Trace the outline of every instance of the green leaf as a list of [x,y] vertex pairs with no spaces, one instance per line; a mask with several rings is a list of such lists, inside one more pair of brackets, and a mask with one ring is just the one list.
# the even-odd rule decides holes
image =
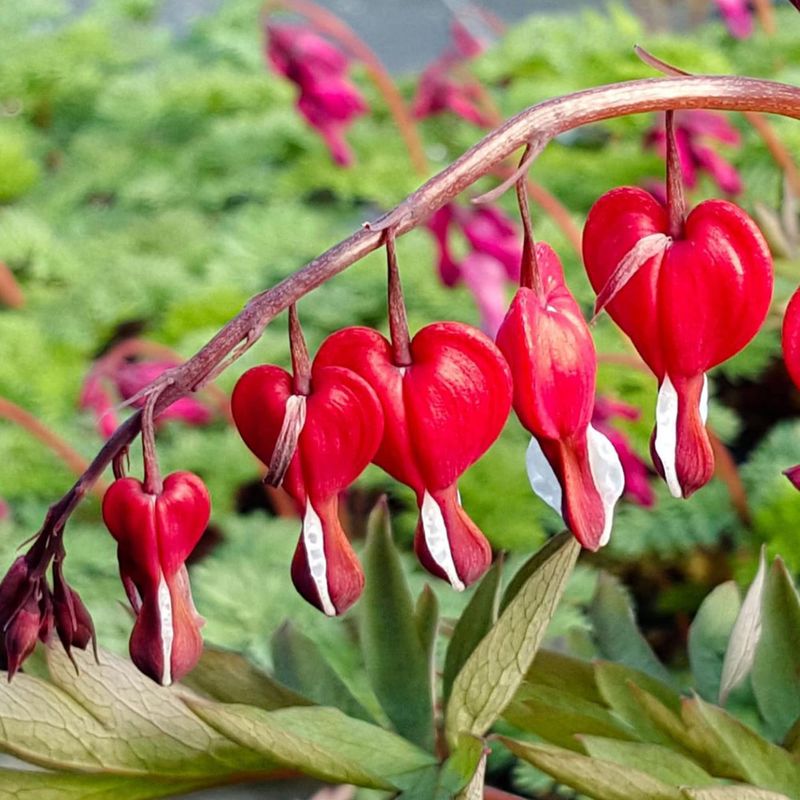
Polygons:
[[205,645],[201,660],[189,675],[183,680],[183,684],[220,702],[252,705],[268,710],[294,706],[312,705],[312,701],[286,687],[258,668],[242,655],[209,645]]
[[501,737],[501,741],[516,755],[551,776],[557,781],[597,800],[682,800],[686,800],[679,789],[632,767],[593,758],[551,746],[533,745]]
[[743,681],[750,672],[754,662],[756,649],[761,632],[762,614],[762,600],[767,572],[766,561],[766,548],[762,546],[760,554],[758,571],[743,601],[731,634],[729,643],[724,658],[719,696],[719,702],[724,705],[731,691]]
[[[439,603],[436,593],[431,589],[430,585],[426,583],[418,596],[415,609],[415,623],[421,647],[427,664],[429,673],[433,676],[435,668],[435,651],[436,639],[439,627]],[[431,683],[435,680],[431,676]]]
[[785,795],[765,790],[752,786],[730,786],[711,788],[683,788],[684,795],[691,800],[791,800]]
[[506,607],[497,622],[472,653],[454,682],[445,717],[445,728],[449,740],[454,743],[461,732],[482,736],[490,727],[514,695],[530,666],[560,599],[580,549],[571,534],[564,532],[549,541],[523,568],[529,577]]
[[729,581],[716,587],[705,599],[698,610],[690,628],[688,640],[688,656],[698,693],[706,700],[715,701],[719,695],[723,661],[732,630],[741,605],[741,600],[738,587],[734,581]]
[[702,751],[722,767],[727,766],[726,774],[719,772],[720,776],[745,781],[766,789],[795,794],[800,786],[800,763],[785,750],[768,741],[721,709],[705,702],[698,697],[683,704],[683,720],[695,741],[702,743]]
[[492,567],[486,574],[474,591],[467,605],[455,625],[446,654],[443,675],[443,696],[446,702],[449,697],[453,683],[458,673],[478,644],[496,621],[497,615],[502,574],[502,558],[498,558]]
[[192,694],[181,686],[164,688],[145,677],[128,661],[101,650],[99,666],[90,654],[75,650],[74,656],[80,670],[79,675],[59,645],[48,649],[47,658],[51,682],[21,674],[10,684],[0,681],[0,748],[41,767],[89,772],[109,771],[132,776],[149,776],[208,779],[210,783],[224,783],[228,774],[266,775],[274,766],[259,754],[241,747],[218,734],[188,711],[181,698]]
[[572,750],[583,751],[578,736],[588,734],[618,739],[633,739],[632,732],[621,724],[612,712],[602,706],[567,692],[542,686],[532,685],[525,683],[503,714],[503,718],[516,727],[534,734],[552,744]]
[[580,736],[581,740],[588,754],[595,758],[620,764],[632,766],[665,783],[681,786],[687,785],[710,786],[715,784],[715,779],[691,759],[666,747],[653,744],[621,741],[617,739],[608,739],[591,736]]
[[456,795],[456,800],[483,800],[484,796],[484,788],[487,759],[487,753],[483,752],[479,760],[479,762],[471,778],[466,786]]
[[397,789],[414,773],[428,769],[436,763],[434,758],[399,736],[358,719],[351,718],[336,709],[317,707],[292,708],[269,712],[248,706],[218,704],[192,698],[186,703],[205,722],[224,735],[286,767],[298,770],[310,776],[336,783],[348,783],[378,789]]
[[134,780],[129,777],[106,775],[75,775],[28,771],[0,770],[0,800],[96,800],[153,800],[172,797],[207,787],[209,782],[195,779],[173,779],[169,780],[138,777]]
[[364,559],[366,582],[362,607],[361,640],[365,663],[372,686],[381,705],[395,729],[406,738],[432,751],[434,746],[434,731],[431,678],[428,655],[421,642],[416,623],[414,604],[391,533],[387,502],[384,496],[370,515]]
[[524,689],[527,684],[540,685],[568,692],[591,702],[603,705],[604,700],[598,689],[595,679],[595,668],[592,663],[552,650],[540,648],[521,688]]
[[601,573],[589,613],[597,646],[602,656],[610,661],[618,662],[642,671],[667,684],[672,682],[671,676],[658,659],[638,629],[627,594],[617,579],[606,573]]
[[752,685],[760,713],[766,721],[774,738],[782,740],[800,717],[800,599],[782,560],[778,557],[773,564],[766,581],[762,602],[761,633],[756,650],[752,674]]
[[271,643],[273,662],[276,678],[287,687],[318,704],[332,706],[338,708],[346,714],[369,722],[374,721],[371,715],[355,697],[333,668],[327,662],[316,643],[295,628],[288,620],[273,635]]
[[447,793],[447,800],[454,794],[464,789],[472,780],[485,758],[485,746],[482,740],[471,736],[463,735],[459,737],[457,746],[445,763],[442,768],[439,783],[441,791]]

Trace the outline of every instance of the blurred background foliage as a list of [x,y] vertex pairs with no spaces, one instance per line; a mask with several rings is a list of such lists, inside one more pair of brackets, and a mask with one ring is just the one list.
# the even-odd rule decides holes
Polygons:
[[[24,4],[0,4],[0,256],[25,292],[25,307],[0,309],[0,394],[36,415],[88,459],[102,446],[90,414],[76,409],[83,382],[95,359],[125,335],[136,334],[190,356],[256,292],[269,287],[404,197],[420,183],[380,95],[356,64],[354,77],[372,109],[347,133],[357,163],[342,170],[294,110],[294,89],[265,66],[257,0],[230,0],[178,38],[156,23],[156,0],[105,0],[75,14],[67,3],[31,0]],[[610,545],[597,555],[583,556],[552,635],[590,630],[589,605],[598,566],[618,574],[632,590],[644,634],[672,669],[685,668],[687,623],[711,588],[732,576],[743,584],[753,576],[760,543],[800,572],[800,499],[780,471],[800,461],[800,400],[780,362],[779,332],[782,309],[800,278],[800,260],[780,252],[773,310],[756,342],[713,374],[710,423],[736,459],[747,494],[749,515],[736,512],[725,483],[717,478],[688,502],[672,500],[659,482],[653,509],[622,503]],[[193,586],[209,642],[245,652],[268,665],[270,636],[288,616],[313,637],[345,675],[358,677],[347,619],[331,624],[294,594],[287,572],[299,525],[276,515],[258,491],[259,469],[229,424],[219,416],[205,429],[174,422],[159,431],[163,469],[192,469],[208,483],[214,502],[212,531],[193,571]],[[735,40],[718,21],[686,35],[651,33],[621,4],[572,16],[534,16],[511,29],[471,65],[505,117],[546,98],[608,82],[652,76],[631,50],[635,42],[688,71],[746,74],[800,83],[800,46],[794,10],[785,3],[774,35]],[[559,137],[534,164],[533,177],[563,202],[578,226],[596,197],[614,186],[661,178],[664,162],[642,143],[655,118],[643,115],[618,119]],[[512,418],[500,440],[460,483],[464,504],[495,546],[521,560],[560,525],[528,488],[523,456],[528,437]],[[4,568],[73,479],[66,467],[25,431],[0,420],[0,494],[10,508],[0,527],[0,562]],[[98,502],[90,497],[69,523],[67,576],[93,611],[101,644],[124,652],[129,628],[111,540],[100,523]],[[386,329],[383,257],[376,253],[314,292],[299,308],[311,349],[338,327],[359,323]],[[437,319],[480,320],[468,290],[439,285],[433,239],[422,229],[401,238],[398,248],[412,330]],[[742,117],[730,115],[744,142],[724,152],[744,180],[740,203],[754,215],[784,208],[784,181],[763,143]],[[604,363],[599,376],[599,392],[642,409],[641,418],[618,423],[646,460],[656,388],[652,377],[618,363]],[[371,467],[348,498],[352,532],[358,539],[371,498],[388,491],[399,541],[409,545],[416,518],[411,494]],[[480,129],[450,114],[420,124],[432,170],[442,168],[482,136]],[[217,381],[228,393],[243,370],[262,361],[289,365],[284,318],[277,319],[249,352]],[[589,316],[593,297],[579,260],[560,229],[534,206],[537,236],[552,243],[564,260],[568,282]],[[594,325],[598,350],[607,355],[633,352],[606,316]],[[800,154],[800,125],[777,117],[770,122],[791,153]],[[456,615],[465,600],[436,585],[445,614]],[[691,196],[697,201],[720,191],[705,177]],[[426,579],[408,557],[409,574],[416,591]],[[400,88],[410,100],[415,78],[405,77]],[[138,474],[139,454],[134,447],[131,472]],[[513,197],[500,202],[513,215]]]

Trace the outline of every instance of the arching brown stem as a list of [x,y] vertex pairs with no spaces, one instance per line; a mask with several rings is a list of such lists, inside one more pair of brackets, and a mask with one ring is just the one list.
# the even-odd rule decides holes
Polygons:
[[[800,119],[800,89],[785,84],[750,78],[723,76],[698,76],[641,80],[603,86],[551,99],[525,110],[489,134],[448,167],[436,175],[380,219],[370,223],[270,289],[253,297],[248,304],[190,359],[151,385],[151,391],[160,393],[154,409],[155,416],[180,397],[201,387],[253,345],[275,315],[384,244],[383,230],[393,226],[396,237],[405,234],[537,135],[550,139],[575,127],[627,114],[688,108],[768,112]],[[140,431],[141,412],[135,413],[115,431],[77,482],[49,511],[41,533],[62,529],[66,519],[118,452],[127,447]]]

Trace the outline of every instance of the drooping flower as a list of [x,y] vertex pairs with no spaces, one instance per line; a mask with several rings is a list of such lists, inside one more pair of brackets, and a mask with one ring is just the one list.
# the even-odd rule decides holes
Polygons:
[[565,284],[561,264],[556,254],[547,244],[536,243],[535,250],[542,291],[524,286],[519,288],[497,335],[497,344],[509,363],[514,381],[514,409],[522,424],[532,435],[526,459],[529,477],[533,490],[562,516],[567,526],[584,547],[595,550],[604,545],[610,537],[614,507],[623,490],[624,476],[618,455],[607,438],[592,426],[597,362],[591,334],[578,306]]
[[[800,389],[800,288],[794,293],[787,306],[784,316],[782,328],[782,345],[784,361],[790,377],[796,386]],[[796,488],[800,489],[800,465],[796,465],[783,472]]]
[[483,91],[479,83],[467,71],[467,62],[483,51],[483,45],[457,20],[452,31],[454,46],[448,48],[424,70],[421,75],[411,109],[414,116],[420,119],[446,112],[451,112],[480,127],[489,127],[493,122],[482,107]]
[[352,164],[353,156],[343,135],[353,120],[367,111],[367,106],[361,94],[347,78],[348,60],[343,52],[309,28],[299,25],[268,23],[266,27],[267,45],[267,58],[276,71],[294,83],[298,88],[297,108],[309,124],[318,131],[326,143],[335,162],[343,166]]
[[190,472],[177,472],[165,477],[160,493],[148,493],[141,482],[133,478],[123,478],[115,481],[105,494],[102,509],[105,523],[118,545],[118,557],[121,579],[136,617],[129,644],[131,659],[141,671],[160,684],[167,685],[182,678],[195,666],[201,655],[203,646],[200,628],[204,622],[195,609],[185,563],[206,529],[210,514],[210,497],[201,479]]
[[301,534],[292,564],[292,579],[299,593],[310,603],[330,616],[344,613],[360,596],[364,583],[363,572],[339,520],[338,497],[360,474],[373,457],[383,435],[383,415],[379,401],[368,383],[349,369],[327,366],[316,359],[311,370],[310,387],[306,390],[286,371],[276,366],[264,365],[250,369],[239,379],[232,395],[232,411],[235,423],[244,442],[263,463],[274,464],[277,450],[282,465],[277,479],[294,500],[303,521]]
[[452,322],[431,323],[417,333],[410,342],[410,364],[399,366],[394,362],[392,345],[378,332],[368,328],[350,327],[333,334],[321,345],[314,365],[344,366],[362,376],[376,392],[382,406],[385,422],[383,438],[372,460],[386,472],[415,491],[420,514],[413,545],[421,562],[431,573],[449,581],[454,588],[461,589],[478,579],[491,564],[491,549],[485,537],[463,509],[457,487],[458,477],[488,449],[500,432],[510,410],[511,384],[508,368],[499,351],[485,335],[470,326]]
[[733,36],[740,39],[749,37],[753,31],[752,9],[748,0],[715,0],[718,9],[728,29]]
[[627,257],[648,238],[664,242],[656,254],[646,259],[611,296],[604,308],[629,337],[660,383],[651,450],[655,465],[675,497],[686,497],[705,484],[713,474],[714,456],[705,426],[708,393],[706,371],[734,355],[752,339],[767,314],[772,292],[772,259],[765,241],[754,222],[738,206],[723,200],[709,200],[698,205],[685,217],[679,237],[666,237],[669,225],[667,209],[645,190],[625,186],[608,192],[595,203],[588,217],[583,236],[583,257],[592,286],[603,295]]
[[[736,147],[741,144],[740,133],[728,122],[723,113],[701,109],[674,111],[675,136],[684,182],[689,189],[697,185],[698,173],[705,171],[723,192],[730,195],[739,194],[742,190],[742,181],[737,169],[710,145],[714,142]],[[667,138],[663,121],[659,119],[655,126],[648,132],[645,139],[646,143],[655,146],[664,158],[667,150]]]
[[0,584],[0,630],[3,634],[0,638],[0,668],[7,670],[9,682],[22,663],[32,652],[38,640],[46,641],[52,628],[52,613],[45,578],[35,576],[30,557],[26,554],[17,558],[11,566]]
[[[437,210],[425,223],[436,241],[438,273],[445,286],[453,286],[463,281],[473,296],[481,316],[481,327],[492,339],[505,312],[507,282],[518,280],[521,251],[521,243],[516,226],[500,209],[493,207],[464,208],[450,202]],[[455,235],[463,236],[471,250],[458,261],[452,250],[452,240]]]
[[646,463],[638,455],[631,446],[626,436],[612,425],[611,421],[618,417],[629,420],[637,420],[641,415],[640,410],[632,405],[598,395],[595,400],[595,404],[592,416],[592,425],[607,437],[614,447],[620,459],[625,477],[624,493],[626,498],[637,504],[649,508],[655,504],[655,494],[649,480],[651,474]]
[[[117,405],[137,396],[142,390],[168,370],[177,366],[179,362],[166,360],[140,361],[100,358],[85,378],[79,401],[79,407],[93,412],[97,430],[103,438],[108,438],[118,427]],[[212,420],[212,412],[195,397],[186,396],[178,399],[159,415],[159,423],[176,420],[192,426],[205,426]],[[142,397],[133,401],[132,407],[142,408],[146,399]]]

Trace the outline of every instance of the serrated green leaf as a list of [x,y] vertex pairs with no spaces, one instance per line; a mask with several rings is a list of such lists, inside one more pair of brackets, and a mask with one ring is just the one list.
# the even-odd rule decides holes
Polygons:
[[483,736],[514,695],[531,664],[573,568],[580,548],[569,532],[563,532],[549,541],[523,568],[529,577],[506,607],[497,622],[472,653],[454,682],[445,717],[445,727],[449,741],[454,742],[461,733]]
[[756,649],[761,632],[762,616],[762,601],[767,572],[766,557],[766,548],[762,546],[760,553],[758,571],[745,596],[733,627],[724,660],[720,685],[719,702],[724,705],[731,691],[743,681],[751,671],[754,662]]
[[501,737],[501,741],[517,756],[532,764],[558,781],[597,800],[682,800],[686,800],[680,790],[637,769],[612,762],[599,760],[570,751],[550,746],[533,745]]
[[634,767],[665,783],[680,786],[691,785],[701,787],[715,785],[715,779],[696,763],[687,757],[668,748],[659,745],[636,742],[629,742],[592,736],[580,736],[581,740],[588,755],[594,758]]
[[467,605],[455,625],[446,654],[443,675],[443,696],[446,702],[450,695],[453,682],[470,655],[495,622],[497,618],[502,571],[502,558],[498,558],[475,589]]
[[286,767],[298,770],[310,776],[336,783],[349,783],[370,788],[384,789],[401,788],[404,781],[436,764],[434,758],[399,736],[358,719],[351,718],[336,709],[319,707],[292,708],[269,712],[249,706],[217,704],[197,699],[189,699],[186,704],[203,720],[224,735]]
[[240,654],[205,644],[202,656],[198,664],[181,683],[220,702],[252,705],[268,710],[294,706],[313,705],[312,701],[284,686]]
[[272,635],[271,646],[275,676],[282,684],[317,704],[337,707],[346,714],[369,722],[374,721],[372,716],[354,696],[344,682],[326,660],[316,643],[295,628],[288,620]]
[[620,739],[633,739],[633,732],[621,724],[611,711],[604,707],[567,692],[543,686],[532,685],[525,683],[503,714],[503,718],[519,729],[532,733],[549,743],[572,750],[582,751],[579,735],[587,734]]
[[414,604],[391,533],[387,502],[383,497],[371,514],[364,560],[366,583],[361,610],[361,640],[365,664],[375,694],[395,729],[403,736],[421,746],[432,751],[434,746],[434,730],[430,665],[428,655],[421,642],[416,623]]
[[593,627],[594,636],[601,655],[610,661],[621,663],[644,672],[665,683],[670,684],[672,680],[668,672],[658,659],[638,629],[627,595],[617,579],[606,573],[601,573],[589,612]]
[[762,601],[761,632],[755,654],[751,682],[760,713],[767,723],[774,739],[782,740],[800,717],[800,600],[791,578],[782,560],[778,557],[773,564],[766,581]]
[[688,642],[688,652],[690,664],[698,693],[706,700],[715,701],[719,695],[723,661],[732,630],[741,605],[741,600],[738,587],[734,581],[729,581],[716,587],[703,601],[690,627]]
[[683,788],[684,795],[691,800],[791,800],[785,795],[750,786],[730,786],[711,788]]
[[682,718],[690,734],[696,742],[695,749],[698,754],[704,753],[708,759],[712,759],[719,770],[718,775],[744,781],[763,788],[796,795],[800,783],[800,763],[785,750],[771,743],[743,724],[722,709],[707,703],[699,698],[684,702]]

